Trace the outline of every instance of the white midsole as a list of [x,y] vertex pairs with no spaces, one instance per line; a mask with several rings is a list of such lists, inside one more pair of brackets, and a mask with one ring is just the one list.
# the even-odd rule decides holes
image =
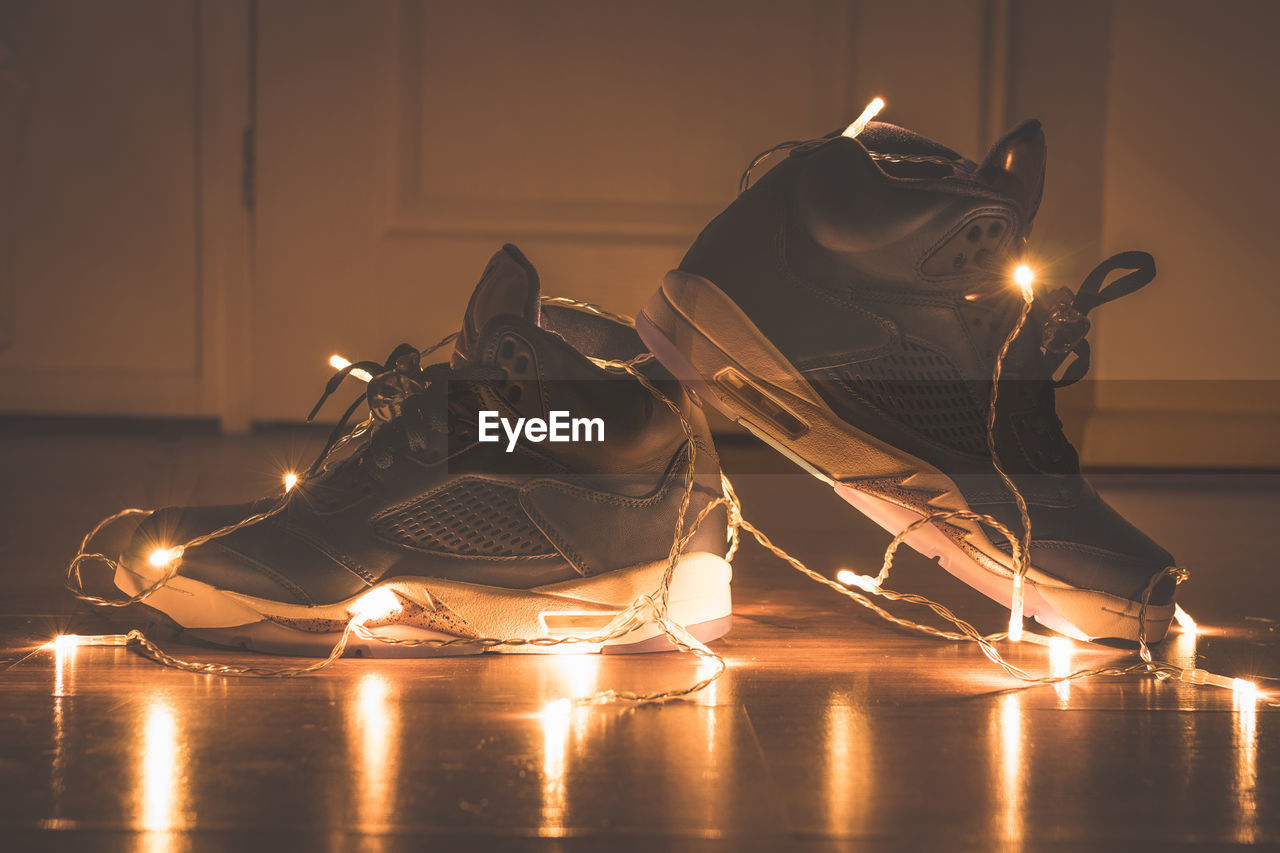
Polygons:
[[[798,371],[727,295],[705,278],[673,270],[637,321],[637,331],[668,369],[745,428],[829,484],[844,498],[887,530],[897,533],[922,516],[920,511],[857,488],[857,479],[894,480],[903,488],[928,496],[927,506],[937,510],[971,510],[957,485],[940,470],[851,426],[835,415]],[[1140,604],[1108,593],[1076,588],[1031,566],[1025,577],[1025,613],[1050,628],[1079,639],[1136,638]],[[965,544],[986,558],[980,562],[936,525],[921,527],[906,539],[907,544],[925,555],[938,558],[943,568],[995,601],[1009,607],[1013,590],[1011,558],[990,540],[980,523],[952,518],[946,523],[964,531]],[[765,403],[785,412],[804,428],[790,434],[751,401],[739,398],[718,378],[728,371],[735,374],[740,387],[752,388]],[[1154,642],[1162,638],[1175,608],[1172,604],[1148,606],[1145,619],[1147,639]]]
[[[1082,640],[1105,638],[1136,638],[1140,604],[1105,592],[1070,587],[1060,583],[1044,583],[1040,572],[1029,572],[1024,583],[1024,613],[1052,630]],[[927,557],[936,558],[943,569],[993,600],[1009,608],[1013,594],[1012,572],[1007,577],[987,570],[938,527],[931,525],[917,529],[905,539],[906,544]],[[836,484],[835,489],[839,495],[887,531],[897,533],[919,518],[919,513],[843,484]],[[1174,605],[1148,605],[1145,617],[1147,639],[1152,642],[1160,641],[1173,615]]]
[[[503,639],[600,635],[609,631],[626,608],[646,594],[658,595],[668,562],[662,560],[590,577],[579,578],[524,590],[503,588],[428,577],[398,577],[375,585],[390,590],[399,597],[431,611],[443,608],[463,622],[474,636]],[[235,628],[268,619],[348,621],[354,615],[356,602],[370,590],[333,604],[313,606],[293,605],[220,589],[178,574],[146,599],[146,604],[162,612],[184,628],[201,629]],[[692,625],[730,616],[732,566],[721,557],[703,551],[682,555],[671,578],[669,616],[680,625]],[[114,577],[117,587],[133,595],[154,581],[121,564]],[[662,633],[655,624],[642,631],[633,631],[604,644],[634,643]]]

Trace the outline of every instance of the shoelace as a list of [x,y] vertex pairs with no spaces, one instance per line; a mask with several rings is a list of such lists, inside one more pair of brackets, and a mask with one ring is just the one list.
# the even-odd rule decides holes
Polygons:
[[[507,378],[506,370],[496,366],[482,365],[451,366],[447,361],[421,366],[422,356],[433,352],[456,338],[453,334],[424,352],[406,343],[399,344],[383,363],[362,361],[349,364],[332,376],[306,419],[312,421],[327,401],[353,372],[362,371],[370,377],[364,392],[350,404],[331,433],[324,447],[302,479],[313,477],[323,470],[324,462],[343,444],[373,429],[369,444],[369,458],[378,468],[385,469],[392,464],[398,448],[385,429],[374,428],[376,420],[387,426],[397,424],[409,450],[422,453],[429,445],[428,432],[447,434],[449,429],[448,417],[451,391],[459,386],[485,382],[500,382]],[[367,404],[371,415],[351,433],[346,431],[351,418],[362,404]]]
[[[1154,260],[1150,254],[1142,251],[1126,251],[1114,255],[1099,264],[1088,274],[1076,292],[1065,286],[1035,295],[1032,311],[1019,335],[1035,335],[1039,358],[1027,363],[1024,355],[1020,371],[1022,381],[1013,381],[1009,390],[1016,401],[1020,396],[1036,414],[1027,426],[1031,434],[1027,437],[1037,444],[1047,464],[1058,465],[1073,452],[1056,412],[1055,390],[1075,384],[1085,377],[1091,363],[1091,350],[1086,336],[1091,329],[1088,313],[1102,305],[1137,291],[1152,281],[1156,273]],[[995,275],[992,280],[976,288],[964,298],[971,303],[993,299],[1011,300],[1007,282]],[[1106,284],[1113,274],[1124,269],[1128,272]]]
[[[1148,252],[1126,251],[1114,255],[1096,266],[1074,294],[1066,287],[1049,292],[1037,300],[1045,314],[1041,327],[1042,338],[1040,347],[1050,375],[1056,374],[1068,357],[1074,355],[1061,377],[1053,382],[1053,387],[1065,387],[1081,380],[1090,367],[1090,347],[1086,337],[1091,325],[1086,315],[1095,308],[1137,291],[1152,281],[1156,274],[1154,259]],[[1109,277],[1118,270],[1131,271],[1102,287]]]
[[[1002,633],[985,635],[944,606],[916,594],[895,592],[884,587],[896,550],[915,529],[938,520],[961,517],[993,525],[1012,543],[1017,564],[1021,540],[991,516],[959,511],[933,512],[919,518],[896,535],[886,550],[879,577],[854,576],[853,581],[835,581],[811,569],[781,548],[742,517],[740,504],[727,477],[721,474],[723,496],[708,503],[690,523],[685,524],[693,483],[693,464],[696,452],[693,429],[676,404],[646,378],[639,366],[653,358],[646,353],[627,363],[591,359],[604,369],[629,374],[675,414],[688,438],[683,495],[663,583],[656,592],[639,596],[599,637],[426,640],[400,640],[371,634],[354,616],[327,657],[306,666],[231,665],[179,659],[165,652],[139,630],[88,638],[94,644],[127,646],[165,666],[194,673],[288,679],[320,671],[342,656],[352,636],[400,645],[446,646],[467,644],[490,648],[501,645],[564,646],[579,643],[602,643],[624,635],[652,621],[677,648],[712,666],[709,672],[700,667],[697,680],[685,687],[645,694],[619,690],[605,690],[576,702],[629,701],[639,703],[659,703],[694,695],[725,673],[726,661],[668,616],[666,605],[676,560],[711,511],[723,505],[729,514],[730,541],[725,561],[733,561],[742,531],[751,534],[760,545],[799,572],[864,607],[894,625],[937,639],[975,643],[986,657],[1008,675],[1026,684],[1055,684],[1094,677],[1139,674],[1239,690],[1244,682],[1196,668],[1185,668],[1154,659],[1146,640],[1145,616],[1153,589],[1166,576],[1185,581],[1187,570],[1170,566],[1153,577],[1144,591],[1138,617],[1138,662],[1037,677],[1005,659],[993,644],[1013,636]],[[100,562],[115,571],[120,563],[90,547],[99,532],[120,519],[149,514],[146,510],[126,509],[106,518],[87,533],[67,570],[67,586],[81,601],[118,608],[142,601],[169,582],[176,572],[176,560],[158,581],[130,598],[111,600],[86,593],[79,571],[85,562]],[[871,600],[873,596],[924,607],[956,628],[953,632],[894,615]],[[273,508],[185,544],[187,549],[270,516],[283,507],[283,499]],[[1031,303],[1028,299],[1001,352],[1001,361],[1027,319]],[[359,427],[332,445],[331,453],[359,434]],[[999,385],[999,365],[997,361],[991,405],[994,412]],[[620,320],[599,308],[594,311]]]

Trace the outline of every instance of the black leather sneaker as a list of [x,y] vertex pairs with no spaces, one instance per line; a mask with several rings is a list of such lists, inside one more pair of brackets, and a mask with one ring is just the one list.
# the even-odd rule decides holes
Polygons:
[[[287,500],[284,509],[273,516],[180,553],[177,576],[145,600],[198,640],[283,654],[327,654],[352,616],[375,605],[366,627],[378,636],[406,639],[589,637],[602,635],[630,603],[660,588],[685,487],[688,439],[678,418],[633,376],[604,370],[589,359],[629,360],[646,352],[633,328],[600,314],[540,297],[538,275],[516,248],[506,245],[490,262],[471,299],[450,362],[421,367],[417,351],[402,344],[384,364],[362,362],[351,367],[374,375],[365,395],[377,417],[365,443],[344,459],[301,478],[289,492],[248,505],[162,508],[140,524],[114,582],[131,596],[163,576],[165,551]],[[717,506],[696,533],[678,562],[670,591],[670,616],[704,642],[730,629],[730,566],[725,560],[727,515]],[[661,365],[651,359],[639,368],[670,400],[677,401],[696,435],[695,478],[688,520],[721,494],[719,469],[703,416]],[[590,650],[638,653],[672,648],[651,623]],[[477,653],[482,645],[404,647],[352,637],[351,648],[370,655]],[[545,429],[522,429],[513,442],[505,427],[479,427],[481,411],[512,424],[549,423]],[[565,651],[566,646],[495,646],[500,651]]]
[[[1012,496],[994,470],[986,439],[991,380],[998,352],[1022,308],[1023,296],[1012,280],[1042,192],[1046,148],[1039,122],[1031,121],[1005,135],[980,165],[901,127],[872,121],[856,139],[837,135],[800,144],[709,224],[636,321],[639,334],[663,363],[710,403],[833,487],[852,505],[895,534],[930,510],[967,510],[991,515],[1016,533],[1022,529]],[[995,435],[997,454],[1029,504],[1032,537],[1024,613],[1055,631],[1083,639],[1137,639],[1140,600],[1151,581],[1174,561],[1168,553],[1114,511],[1080,475],[1078,460],[1054,411],[1054,387],[1079,379],[1087,368],[1087,310],[1146,284],[1155,274],[1150,255],[1126,252],[1103,264],[1079,290],[1037,294],[1031,317],[1004,362]],[[1009,607],[1012,593],[1010,545],[985,525],[954,520],[925,525],[905,541],[987,596]],[[1173,614],[1175,580],[1170,574],[1154,587],[1146,617],[1147,639],[1160,640]],[[1135,269],[1100,292],[1109,273],[1129,266]]]

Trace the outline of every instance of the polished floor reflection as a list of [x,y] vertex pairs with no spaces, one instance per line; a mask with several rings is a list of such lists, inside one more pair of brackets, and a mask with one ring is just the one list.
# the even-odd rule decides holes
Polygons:
[[[247,491],[232,473],[269,467],[280,437],[94,440],[54,436],[27,441],[24,453],[0,452],[5,501],[1,577],[10,593],[0,605],[0,849],[390,849],[413,848],[617,849],[1038,848],[1128,849],[1169,845],[1280,844],[1280,711],[1235,691],[1144,679],[1098,680],[1026,689],[998,673],[974,648],[929,641],[892,630],[749,547],[735,563],[736,628],[718,645],[730,668],[713,689],[658,709],[574,703],[606,687],[653,691],[698,678],[700,662],[682,656],[489,656],[433,660],[344,660],[314,677],[278,681],[221,678],[164,670],[120,647],[43,646],[55,633],[106,631],[95,616],[78,613],[57,590],[56,573],[84,524],[114,504],[238,498]],[[1172,634],[1156,656],[1280,688],[1280,576],[1271,564],[1270,521],[1280,508],[1280,476],[1102,477],[1107,497],[1197,569],[1182,598],[1202,630]],[[726,453],[748,515],[813,566],[867,570],[887,538],[816,483],[741,451]],[[921,559],[904,555],[897,583],[950,602],[967,617],[994,629],[1003,615]],[[1009,656],[1030,671],[1059,674],[1123,659],[1124,653],[1101,648],[1022,646]],[[243,659],[235,653],[179,646],[186,655],[227,661]]]

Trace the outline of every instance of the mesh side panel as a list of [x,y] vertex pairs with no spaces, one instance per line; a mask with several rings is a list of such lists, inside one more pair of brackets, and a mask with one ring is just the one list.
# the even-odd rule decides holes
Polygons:
[[981,392],[980,383],[965,381],[946,357],[916,342],[904,341],[900,352],[865,363],[825,371],[825,377],[882,412],[930,439],[959,451],[975,455],[986,455],[986,407],[978,398]]
[[519,505],[517,487],[477,479],[464,478],[423,498],[403,509],[375,520],[375,532],[387,540],[419,549],[462,555],[499,557],[540,556],[555,554],[555,549]]

